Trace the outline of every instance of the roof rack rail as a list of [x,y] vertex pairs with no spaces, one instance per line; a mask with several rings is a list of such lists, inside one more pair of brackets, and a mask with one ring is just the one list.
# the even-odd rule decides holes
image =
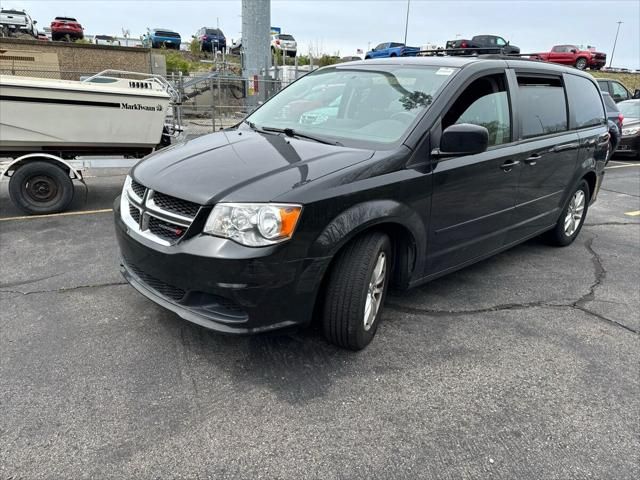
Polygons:
[[[444,48],[420,50],[416,52],[411,52],[402,56],[421,56],[421,54],[434,54],[438,56],[477,57],[488,58],[488,57],[499,58],[519,58],[535,60],[539,60],[539,53],[505,53],[503,49],[496,49],[484,47],[472,47],[468,48]],[[489,53],[485,54],[477,53],[481,50],[496,50],[496,53]]]

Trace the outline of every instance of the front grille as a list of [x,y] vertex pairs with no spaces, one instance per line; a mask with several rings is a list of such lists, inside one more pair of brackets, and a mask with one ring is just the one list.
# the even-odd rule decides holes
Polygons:
[[153,201],[158,207],[171,213],[174,213],[185,217],[194,218],[196,215],[200,207],[198,204],[177,198],[158,192],[153,192]]
[[136,207],[130,203],[129,206],[129,212],[134,221],[138,224],[139,224],[140,220],[140,210]]
[[198,204],[152,190],[128,177],[127,182],[127,193],[122,199],[128,203],[128,209],[123,206],[122,214],[129,227],[157,243],[168,245],[174,244],[182,238],[190,226],[200,208]]
[[142,199],[144,195],[146,189],[145,187],[134,180],[131,180],[131,188],[136,195],[140,198]]
[[128,268],[147,286],[157,292],[161,295],[175,301],[180,301],[184,296],[186,292],[181,289],[168,284],[144,272],[136,266],[127,262]]
[[187,227],[185,227],[161,220],[153,216],[149,216],[148,227],[149,231],[155,235],[170,242],[175,242],[183,236],[187,229]]

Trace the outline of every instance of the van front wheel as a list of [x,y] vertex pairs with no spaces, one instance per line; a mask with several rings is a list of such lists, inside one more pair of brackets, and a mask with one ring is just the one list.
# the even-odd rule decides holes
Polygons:
[[390,276],[392,253],[390,238],[385,234],[378,231],[360,236],[345,246],[339,254],[329,275],[324,303],[323,318],[323,330],[328,341],[341,347],[353,350],[361,350],[369,344],[375,335],[381,316]]

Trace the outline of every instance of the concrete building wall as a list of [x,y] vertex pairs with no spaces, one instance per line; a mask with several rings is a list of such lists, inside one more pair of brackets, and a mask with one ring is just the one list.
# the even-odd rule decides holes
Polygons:
[[[108,69],[113,69],[145,73],[152,73],[156,62],[152,62],[151,50],[146,48],[92,45],[58,42],[47,42],[7,38],[0,38],[0,72],[5,73],[12,73],[6,69],[13,63],[9,60],[1,60],[2,57],[16,57],[27,56],[28,51],[32,57],[36,52],[45,55],[36,55],[36,59],[33,63],[33,76],[78,80],[81,75],[98,72]],[[60,72],[60,77],[50,77],[52,69]]]

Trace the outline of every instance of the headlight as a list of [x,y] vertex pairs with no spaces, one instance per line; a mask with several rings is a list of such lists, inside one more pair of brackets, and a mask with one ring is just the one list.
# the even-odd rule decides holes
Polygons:
[[216,205],[208,218],[204,228],[204,233],[225,238],[231,239],[243,245],[253,247],[266,246],[289,240],[293,234],[302,209],[301,205],[261,203],[254,204],[242,203],[222,203]]
[[636,135],[640,130],[640,126],[636,126],[638,127],[634,127],[625,129],[623,127],[622,134],[624,136],[629,136]]

